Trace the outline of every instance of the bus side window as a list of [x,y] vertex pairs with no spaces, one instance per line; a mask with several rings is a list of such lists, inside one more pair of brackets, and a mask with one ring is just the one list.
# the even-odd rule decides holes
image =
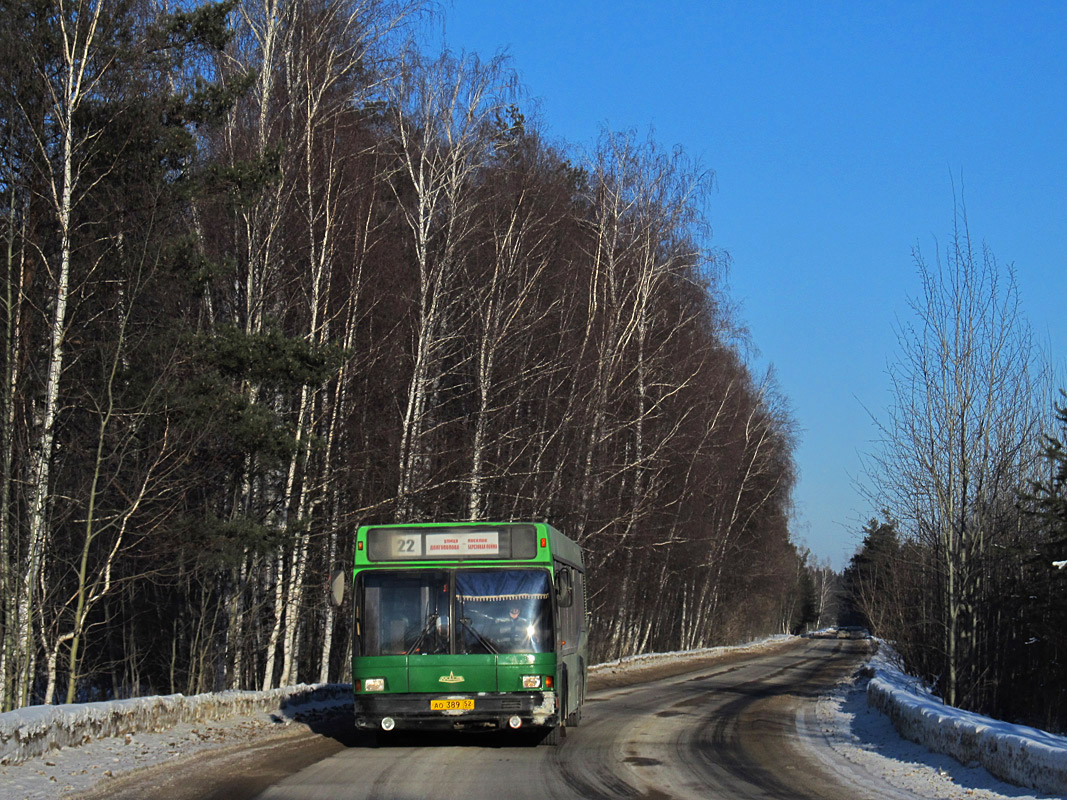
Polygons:
[[557,604],[559,608],[558,631],[557,636],[563,646],[568,649],[576,647],[579,641],[581,623],[579,617],[581,613],[580,602],[576,603],[575,586],[576,582],[581,580],[581,575],[571,567],[558,563],[556,577]]
[[573,586],[571,568],[564,566],[560,566],[557,571],[556,578],[557,605],[561,608],[566,608],[571,606],[573,602]]
[[588,626],[586,618],[588,613],[585,606],[585,597],[584,574],[575,570],[574,579],[574,587],[575,603],[577,607],[576,614],[584,630],[588,630]]

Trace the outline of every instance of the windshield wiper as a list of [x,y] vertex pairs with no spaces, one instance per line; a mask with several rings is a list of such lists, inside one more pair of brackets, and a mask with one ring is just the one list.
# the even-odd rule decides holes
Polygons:
[[430,615],[425,626],[406,653],[404,654],[409,655],[419,650],[426,638],[433,630],[439,617],[437,609]]
[[466,627],[474,636],[477,641],[491,654],[499,654],[499,650],[495,644],[472,626],[469,619],[460,616],[460,623]]

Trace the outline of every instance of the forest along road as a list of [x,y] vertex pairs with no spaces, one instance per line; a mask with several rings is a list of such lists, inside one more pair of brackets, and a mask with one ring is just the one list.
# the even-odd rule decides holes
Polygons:
[[870,792],[838,782],[798,739],[797,716],[811,717],[816,699],[859,665],[869,649],[866,641],[791,640],[780,648],[643,669],[634,684],[634,675],[600,674],[591,683],[580,726],[570,730],[560,746],[533,746],[511,734],[398,734],[377,747],[372,736],[346,729],[328,736],[309,734],[307,741],[263,748],[262,752],[191,759],[133,774],[109,784],[105,796],[113,800],[129,797],[208,798],[278,800],[341,800],[345,798],[415,799],[548,798],[818,798],[822,800],[854,800]]

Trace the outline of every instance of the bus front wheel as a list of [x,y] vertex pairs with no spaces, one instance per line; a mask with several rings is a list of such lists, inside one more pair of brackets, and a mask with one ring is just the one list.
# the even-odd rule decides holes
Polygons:
[[553,746],[559,746],[566,735],[566,731],[562,724],[551,728],[540,737],[540,745]]
[[584,683],[584,679],[580,679],[577,692],[578,696],[578,702],[574,711],[566,716],[566,723],[567,727],[578,727],[581,720],[582,707],[584,703],[584,694],[585,688]]

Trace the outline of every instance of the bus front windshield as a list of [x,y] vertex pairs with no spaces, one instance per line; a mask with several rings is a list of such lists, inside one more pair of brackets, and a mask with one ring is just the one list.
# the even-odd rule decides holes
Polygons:
[[365,656],[378,655],[535,653],[551,651],[553,646],[551,603],[551,585],[547,570],[531,569],[484,568],[479,569],[388,571],[363,573],[361,652]]

